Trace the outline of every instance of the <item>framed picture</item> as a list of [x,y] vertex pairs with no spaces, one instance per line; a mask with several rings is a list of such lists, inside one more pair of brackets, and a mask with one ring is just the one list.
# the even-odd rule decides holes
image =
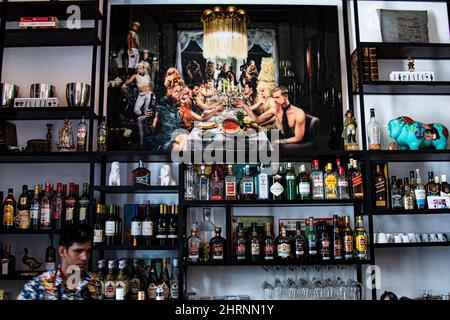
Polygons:
[[[298,218],[292,219],[284,218],[280,218],[278,221],[278,225],[284,225],[286,228],[286,235],[289,237],[295,235],[296,231],[296,223],[300,221],[301,227],[302,234],[306,232],[306,227],[309,226],[309,222],[308,218]],[[333,219],[331,218],[314,218],[314,225],[317,226],[320,221],[324,221],[328,224],[327,225],[329,228],[333,226]]]
[[251,224],[257,222],[257,229],[259,237],[262,237],[264,234],[264,223],[271,223],[271,231],[275,237],[273,228],[274,222],[274,216],[232,216],[232,231],[233,239],[232,237],[233,243],[237,235],[237,231],[238,223],[243,223],[244,230],[244,234],[247,240],[252,234]]
[[428,207],[430,209],[438,209],[449,208],[450,206],[450,197],[433,196],[429,196],[427,197]]

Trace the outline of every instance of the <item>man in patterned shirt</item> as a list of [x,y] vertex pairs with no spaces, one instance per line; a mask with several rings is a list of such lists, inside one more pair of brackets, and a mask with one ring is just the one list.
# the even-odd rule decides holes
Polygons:
[[56,270],[50,270],[36,277],[26,284],[23,290],[17,297],[18,300],[78,300],[93,299],[95,294],[95,284],[92,280],[90,273],[87,270],[87,266],[91,253],[92,241],[92,230],[86,225],[77,224],[79,225],[68,225],[62,231],[59,242],[58,251],[61,262]]

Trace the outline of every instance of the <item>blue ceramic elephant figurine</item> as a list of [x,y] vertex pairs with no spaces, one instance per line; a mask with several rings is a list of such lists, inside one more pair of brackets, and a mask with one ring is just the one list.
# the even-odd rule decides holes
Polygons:
[[448,130],[443,124],[425,124],[415,121],[408,117],[402,116],[389,121],[388,126],[390,137],[396,141],[400,150],[416,150],[430,148],[434,148],[438,150],[446,149],[448,136]]

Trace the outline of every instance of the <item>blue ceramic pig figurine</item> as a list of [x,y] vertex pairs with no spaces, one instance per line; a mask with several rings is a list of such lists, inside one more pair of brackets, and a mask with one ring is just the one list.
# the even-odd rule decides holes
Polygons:
[[415,150],[429,148],[434,148],[439,150],[446,149],[448,136],[448,130],[443,124],[425,124],[415,121],[408,117],[402,116],[404,117],[399,117],[392,120],[388,123],[388,128],[390,132],[390,137],[396,141],[400,150],[408,150],[406,149]]

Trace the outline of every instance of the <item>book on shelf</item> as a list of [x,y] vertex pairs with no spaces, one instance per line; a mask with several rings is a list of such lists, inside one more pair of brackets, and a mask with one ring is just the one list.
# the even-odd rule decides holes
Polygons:
[[369,52],[369,56],[370,72],[370,81],[377,81],[379,80],[378,69],[378,64],[376,48],[374,47],[370,47],[368,48]]
[[362,56],[360,60],[358,56],[358,50],[354,51],[351,56],[352,80],[352,90],[355,91],[359,88],[359,65],[360,61],[362,65],[362,74],[363,82],[377,81],[379,80],[378,71],[378,61],[377,57],[376,48],[372,47],[361,47],[361,54]]

